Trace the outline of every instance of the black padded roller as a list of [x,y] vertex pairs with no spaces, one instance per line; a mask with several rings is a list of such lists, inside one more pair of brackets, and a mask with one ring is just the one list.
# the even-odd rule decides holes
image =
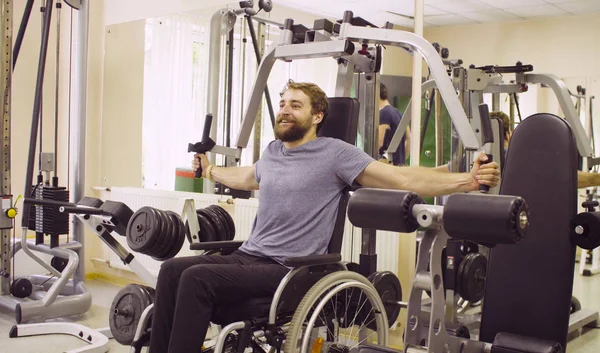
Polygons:
[[573,223],[571,237],[573,243],[583,249],[592,250],[600,246],[600,212],[583,212],[574,217]]
[[412,209],[415,204],[421,204],[425,202],[415,193],[404,191],[364,188],[356,191],[349,200],[348,209],[348,217],[352,224],[358,227],[406,233],[414,232],[418,228],[419,224],[412,214]]
[[485,244],[489,246],[499,244],[513,244],[524,238],[528,223],[528,208],[524,199],[516,196],[486,195],[472,193],[474,194],[454,194],[449,196],[444,208],[443,220],[444,228],[450,237]]

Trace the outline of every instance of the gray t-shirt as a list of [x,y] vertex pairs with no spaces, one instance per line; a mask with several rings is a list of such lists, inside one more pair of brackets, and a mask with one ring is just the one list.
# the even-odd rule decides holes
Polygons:
[[280,263],[286,258],[322,254],[326,253],[333,230],[342,190],[353,183],[355,179],[374,159],[356,147],[338,139],[321,137],[292,149],[287,149],[281,141],[277,140],[270,143],[257,163],[255,177],[260,186],[259,206],[250,237],[239,249],[252,255],[271,258]]

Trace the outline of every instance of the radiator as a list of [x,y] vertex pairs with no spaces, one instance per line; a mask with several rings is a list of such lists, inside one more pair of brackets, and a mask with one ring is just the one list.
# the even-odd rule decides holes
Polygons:
[[[181,215],[185,199],[194,199],[197,208],[203,208],[217,203],[231,213],[236,227],[235,240],[243,240],[248,239],[258,208],[258,199],[236,199],[233,206],[223,204],[223,201],[230,198],[219,195],[158,190],[138,188],[124,188],[114,187],[109,191],[102,189],[99,197],[104,200],[110,200],[122,202],[129,206],[134,212],[145,205],[163,210],[171,210]],[[376,250],[378,257],[378,271],[390,271],[397,274],[398,270],[398,260],[399,234],[385,231],[377,231],[376,242]],[[353,226],[346,218],[342,248],[342,260],[345,261],[358,263],[362,245],[361,229]],[[161,263],[143,254],[135,253],[137,259],[153,273],[157,274]],[[119,258],[108,248],[104,246],[104,258],[112,263],[120,263]],[[177,256],[187,256],[195,254],[189,248],[187,241]],[[118,241],[129,250],[125,237],[118,237]]]

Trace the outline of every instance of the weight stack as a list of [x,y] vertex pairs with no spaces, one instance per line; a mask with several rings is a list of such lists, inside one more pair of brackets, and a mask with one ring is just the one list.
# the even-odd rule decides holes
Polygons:
[[[31,207],[28,225],[28,229],[36,232],[36,244],[44,243],[44,235],[50,235],[51,239],[50,244],[51,248],[58,246],[58,238],[60,234],[69,234],[69,213],[60,213],[58,207],[54,206],[39,206],[35,205]],[[35,190],[34,198],[40,200],[48,200],[64,202],[69,202],[69,191],[64,187],[38,186]]]

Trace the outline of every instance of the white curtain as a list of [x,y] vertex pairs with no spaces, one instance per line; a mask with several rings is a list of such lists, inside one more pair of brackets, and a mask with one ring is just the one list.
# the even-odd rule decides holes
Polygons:
[[[207,18],[177,15],[168,17],[149,19],[146,24],[146,57],[144,79],[143,135],[143,187],[148,188],[174,190],[176,168],[190,169],[192,157],[187,151],[187,145],[200,139],[207,111],[206,102],[207,75],[208,65],[209,22]],[[235,27],[232,85],[232,101],[230,132],[230,147],[236,147],[241,126],[257,72],[256,58],[249,33],[244,19],[238,17]],[[330,96],[334,95],[337,70],[336,61],[331,58],[298,60],[290,63],[277,61],[271,72],[268,81],[274,113],[278,111],[280,93],[289,79],[299,82],[312,82],[317,84]],[[220,98],[219,111],[214,114],[213,124],[217,125],[216,143],[225,146],[225,86],[226,82],[225,67],[227,57],[224,45],[221,54],[222,66],[220,72]],[[261,153],[274,138],[271,122],[266,103],[263,98],[262,127],[260,145]],[[265,37],[266,53],[278,42],[280,28],[268,26]],[[253,164],[254,130],[247,147],[242,154],[240,165],[247,166]],[[222,166],[223,158],[218,156],[216,162]]]
[[143,166],[143,188],[174,189],[176,168],[191,168],[192,155],[186,152],[188,143],[198,141],[201,137],[206,109],[206,89],[208,53],[208,20],[204,18],[180,15],[150,19],[146,23],[146,50],[144,76],[143,136],[142,140]]

